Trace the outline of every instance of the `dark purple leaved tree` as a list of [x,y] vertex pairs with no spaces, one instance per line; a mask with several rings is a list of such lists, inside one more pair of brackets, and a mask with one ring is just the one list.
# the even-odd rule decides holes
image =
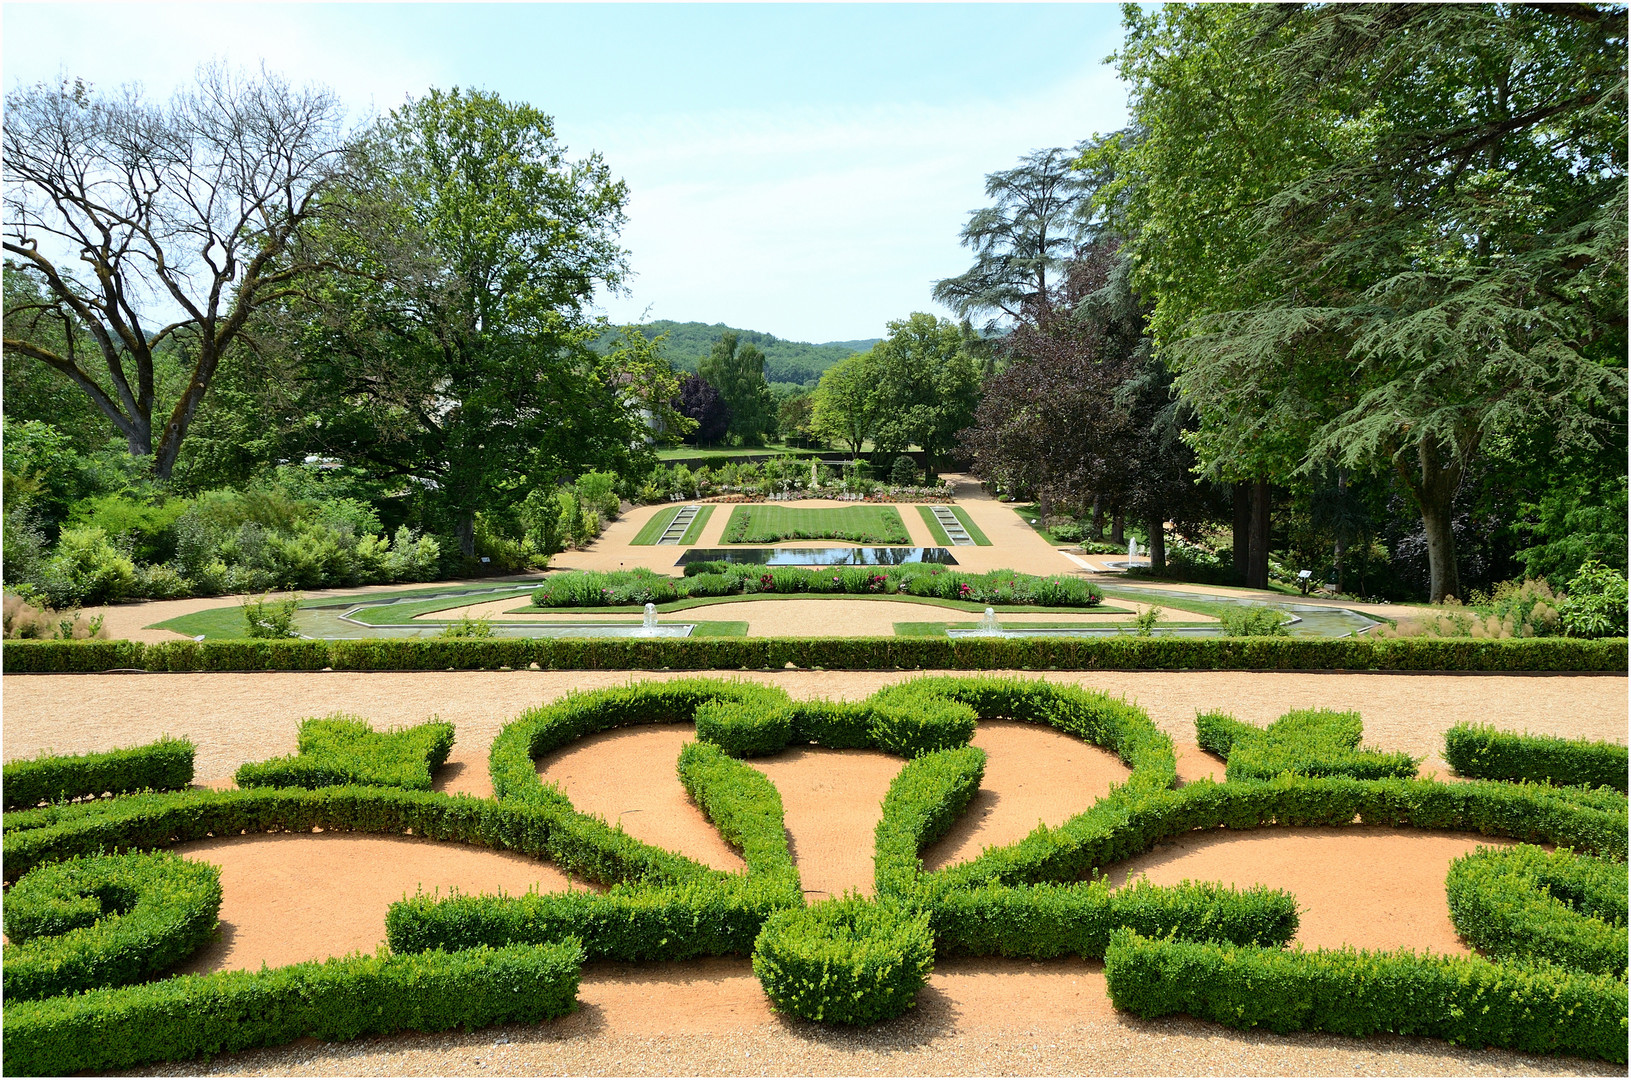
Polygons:
[[680,397],[673,400],[672,404],[676,411],[696,421],[698,426],[694,431],[684,436],[684,442],[690,445],[711,445],[725,438],[733,414],[719,391],[697,374],[689,374],[680,383]]

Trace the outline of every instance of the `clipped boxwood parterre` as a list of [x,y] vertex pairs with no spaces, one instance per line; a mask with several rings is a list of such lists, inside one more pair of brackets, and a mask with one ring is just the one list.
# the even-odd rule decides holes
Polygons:
[[[1165,948],[1295,966],[1291,979],[1339,989],[1361,969],[1281,947],[1295,931],[1295,900],[1282,892],[1195,885],[1110,890],[1082,877],[1194,828],[1367,823],[1468,830],[1575,847],[1624,863],[1626,840],[1625,800],[1548,785],[1294,776],[1174,786],[1172,745],[1137,707],[1080,689],[1012,679],[914,679],[856,703],[794,702],[774,687],[694,679],[578,694],[523,714],[495,739],[491,759],[496,801],[375,787],[148,794],[5,815],[6,876],[104,847],[157,848],[197,836],[312,827],[412,834],[530,852],[610,887],[609,891],[506,897],[412,898],[391,907],[387,963],[506,955],[582,933],[580,957],[667,958],[749,951],[777,913],[803,909],[774,787],[728,751],[791,742],[835,746],[883,746],[910,758],[887,797],[876,840],[878,903],[926,924],[935,950],[1025,956],[1102,955],[1125,972]],[[533,759],[587,734],[624,724],[696,719],[723,706],[736,718],[682,753],[678,770],[690,794],[745,856],[747,873],[727,875],[640,842],[575,809],[558,789],[540,782]],[[1045,723],[1116,751],[1134,770],[1128,782],[1070,821],[946,870],[924,874],[917,853],[945,829],[978,786],[984,756],[967,744],[968,714]],[[1583,1018],[1544,1037],[1491,1022],[1471,1036],[1500,1045],[1624,1058],[1624,982],[1604,975],[1538,980],[1465,971],[1381,954],[1391,976],[1430,991],[1460,979],[1492,1015],[1514,1016],[1548,986]],[[283,1041],[301,1034],[346,1038],[315,1019],[291,1020],[269,1005],[277,1020],[258,1028],[270,1042],[223,1042],[206,1006],[187,1031],[158,1031],[128,1063]],[[82,1038],[88,1008],[140,987],[6,1006],[6,1032],[28,1031],[30,1062],[51,1060],[55,1072],[74,1061],[62,1021],[41,1027],[19,1008],[68,1002]],[[1360,1017],[1322,1030],[1409,1030],[1457,1038],[1470,1029],[1366,1004]],[[393,1017],[365,1030],[438,1030],[447,1017],[381,1007]],[[1208,959],[1216,1000],[1227,1000],[1245,969]],[[1335,1022],[1318,1010],[1293,1014],[1283,1023],[1318,1028]],[[152,984],[157,995],[192,994],[191,983],[174,979]],[[119,1068],[118,1053],[73,1068]],[[363,990],[391,1002],[388,979]],[[1618,1015],[1619,1057],[1604,1033]],[[1442,993],[1431,1000],[1457,1010],[1464,999]],[[912,720],[902,737],[896,716]]]

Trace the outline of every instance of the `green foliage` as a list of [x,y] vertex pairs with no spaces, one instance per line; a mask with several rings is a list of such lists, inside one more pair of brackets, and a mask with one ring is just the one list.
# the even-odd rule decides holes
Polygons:
[[492,638],[495,634],[491,618],[487,617],[464,615],[444,626],[437,636],[446,639]]
[[965,890],[949,890],[935,895],[932,924],[940,953],[1049,959],[1070,954],[1093,960],[1104,957],[1114,931],[1125,927],[1152,937],[1266,946],[1286,945],[1298,929],[1297,902],[1291,893],[1259,886],[1240,891],[1217,883],[1190,883],[1158,888],[1142,878],[1114,891],[1103,881],[981,887]]
[[774,1008],[807,1019],[832,1024],[866,1025],[900,1015],[912,1007],[933,968],[934,944],[927,913],[886,901],[868,901],[852,894],[803,908],[781,911],[769,918],[754,945],[753,968]]
[[431,789],[434,771],[445,763],[454,743],[454,725],[437,721],[378,733],[362,718],[336,713],[324,718],[308,718],[301,722],[295,755],[241,765],[234,776],[239,787],[290,787],[313,788],[350,784],[377,785],[424,791]]
[[81,500],[70,508],[67,524],[75,528],[100,528],[108,537],[119,538],[130,544],[133,558],[146,563],[162,563],[174,554],[173,525],[190,504],[183,499],[166,499],[153,503],[120,494],[105,494]]
[[1546,639],[1532,640],[1307,638],[1193,639],[1120,635],[1102,638],[963,638],[930,637],[591,639],[587,638],[397,639],[166,642],[150,644],[124,641],[7,641],[0,648],[8,673],[100,672],[123,667],[159,671],[249,671],[288,670],[425,671],[539,667],[551,670],[774,670],[792,666],[836,670],[1300,670],[1625,672],[1626,645],[1623,639]]
[[162,852],[82,857],[39,868],[22,877],[6,895],[5,918],[4,990],[8,1003],[131,984],[168,972],[214,938],[221,899],[218,867]]
[[874,836],[875,887],[880,895],[909,893],[922,867],[918,852],[946,834],[978,792],[985,771],[986,753],[976,746],[964,746],[924,753],[910,760],[890,784]]
[[749,445],[760,445],[775,429],[776,409],[765,375],[765,353],[750,343],[743,345],[735,332],[726,331],[712,347],[707,357],[698,364],[697,374],[720,393],[731,412],[729,432]]
[[697,738],[720,748],[724,753],[737,757],[762,756],[779,752],[786,747],[793,734],[793,715],[790,707],[765,708],[761,702],[723,701],[709,701],[698,704],[694,716]]
[[300,636],[293,626],[295,614],[299,607],[300,598],[297,594],[278,601],[272,601],[263,593],[259,598],[244,597],[240,603],[243,613],[245,625],[244,636],[250,638],[283,639],[295,638]]
[[44,566],[41,590],[52,606],[63,607],[110,602],[124,599],[131,595],[137,582],[134,562],[114,545],[104,530],[95,526],[83,528],[64,528],[60,534],[56,548]]
[[974,708],[960,701],[940,697],[943,687],[919,682],[897,684],[875,695],[870,724],[870,735],[880,749],[908,758],[967,745],[974,732],[977,718]]
[[189,1059],[312,1038],[334,1041],[402,1031],[432,1032],[552,1019],[574,1011],[583,953],[576,940],[566,939],[549,944],[404,955],[357,956],[256,972],[238,971],[174,978],[142,985],[5,1006],[7,1072],[19,1075],[104,1073],[159,1061]]
[[1272,608],[1256,605],[1244,607],[1230,607],[1219,611],[1219,619],[1227,635],[1237,637],[1274,636],[1289,637],[1290,632],[1280,612]]
[[903,451],[913,444],[925,451],[927,472],[933,476],[940,457],[956,444],[958,433],[972,424],[980,393],[980,374],[963,333],[956,324],[924,313],[913,313],[909,318],[889,322],[887,338],[871,350],[872,438],[877,449],[886,453]]
[[889,481],[892,485],[901,486],[913,486],[917,484],[920,478],[916,464],[909,455],[902,454],[895,458],[889,473]]
[[788,540],[833,539],[874,544],[909,544],[910,539],[898,510],[891,506],[850,507],[839,509],[798,509],[774,506],[740,506],[733,509],[722,536],[722,542],[729,544],[774,544]]
[[1592,558],[1586,561],[1569,583],[1566,598],[1560,608],[1560,620],[1565,631],[1571,636],[1592,638],[1625,636],[1627,629],[1628,603],[1628,582],[1624,573],[1610,568]]
[[532,595],[534,605],[547,608],[589,606],[642,606],[646,603],[664,604],[680,598],[679,583],[663,575],[644,569],[629,571],[568,571],[549,575]]
[[1453,861],[1446,884],[1451,920],[1465,940],[1492,959],[1521,961],[1535,958],[1577,971],[1625,977],[1627,966],[1627,868],[1625,862],[1611,862],[1562,850],[1550,853],[1528,844],[1506,849],[1481,848]]
[[1584,974],[1549,965],[1524,966],[1404,951],[1381,953],[1350,949],[1308,951],[1155,939],[1124,928],[1112,934],[1104,969],[1113,1004],[1144,1019],[1179,1013],[1241,1029],[1262,1028],[1273,1032],[1322,1031],[1362,1038],[1379,1032],[1434,1037],[1475,1046],[1497,1046],[1532,1053],[1569,1053],[1623,1063],[1627,1057],[1626,983],[1611,976]]
[[1227,759],[1227,778],[1266,780],[1285,773],[1303,776],[1346,776],[1358,779],[1414,776],[1419,760],[1407,754],[1358,749],[1363,727],[1358,712],[1336,712],[1329,710],[1296,710],[1287,713],[1263,730],[1220,713],[1202,713],[1196,717],[1197,740],[1202,748]]
[[1608,742],[1506,732],[1490,726],[1461,724],[1445,731],[1445,759],[1459,775],[1497,780],[1612,788],[1623,793],[1627,791],[1628,761],[1626,746]]
[[0,784],[6,811],[40,804],[148,790],[161,791],[185,788],[193,781],[195,746],[190,740],[165,738],[142,746],[74,756],[47,755],[7,762],[3,767],[3,780]]
[[1135,617],[1132,622],[1136,635],[1142,637],[1149,637],[1157,626],[1165,611],[1158,606],[1152,605]]

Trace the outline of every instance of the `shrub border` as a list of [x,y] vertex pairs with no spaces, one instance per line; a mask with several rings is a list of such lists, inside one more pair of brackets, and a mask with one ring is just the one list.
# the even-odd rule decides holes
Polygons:
[[758,670],[793,667],[844,670],[1276,670],[1309,671],[1626,673],[1627,639],[1532,639],[1498,640],[1327,638],[1142,638],[1129,635],[1106,638],[951,639],[884,637],[828,638],[514,639],[415,640],[403,639],[173,641],[150,643],[123,641],[6,641],[0,650],[4,673],[94,673],[134,669],[152,672],[323,670],[381,671],[466,670],[537,667],[547,670]]

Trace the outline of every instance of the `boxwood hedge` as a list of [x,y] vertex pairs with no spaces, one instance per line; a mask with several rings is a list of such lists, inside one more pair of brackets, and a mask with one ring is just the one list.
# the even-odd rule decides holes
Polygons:
[[189,740],[164,737],[152,744],[83,755],[46,755],[5,763],[0,779],[4,810],[83,798],[148,790],[162,791],[186,788],[193,780],[195,747]]
[[298,754],[241,765],[234,778],[240,787],[272,786],[313,788],[357,784],[430,790],[434,771],[445,763],[454,743],[454,725],[436,721],[398,730],[377,733],[363,718],[337,713],[327,717],[303,719],[298,732]]
[[1623,793],[1628,787],[1628,753],[1626,745],[1587,739],[1571,739],[1502,731],[1489,726],[1460,724],[1445,732],[1445,760],[1461,775],[1489,779],[1612,788]]

